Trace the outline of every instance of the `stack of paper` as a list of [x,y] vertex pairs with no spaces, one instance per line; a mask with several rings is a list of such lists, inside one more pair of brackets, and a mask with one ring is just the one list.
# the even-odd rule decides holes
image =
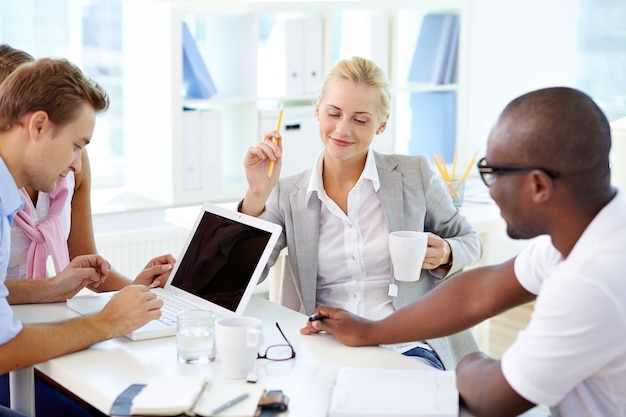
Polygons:
[[339,371],[334,389],[332,393],[328,417],[456,417],[459,413],[459,398],[454,371],[448,371],[409,369],[364,368],[342,367]]

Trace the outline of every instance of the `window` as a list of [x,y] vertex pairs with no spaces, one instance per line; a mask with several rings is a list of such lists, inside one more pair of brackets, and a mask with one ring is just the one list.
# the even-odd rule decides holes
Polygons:
[[123,143],[122,54],[121,0],[23,0],[18,2],[10,0],[0,0],[0,42],[25,51],[37,58],[45,56],[64,57],[81,67],[85,73],[102,85],[110,96],[111,104],[108,111],[99,115],[93,139],[88,148],[92,172],[92,187],[94,191],[122,187],[124,183],[123,173],[124,155]]
[[579,38],[577,60],[577,87],[591,95],[605,113],[610,121],[626,116],[626,58],[626,33],[623,22],[626,21],[626,6],[622,0],[580,0],[579,25]]

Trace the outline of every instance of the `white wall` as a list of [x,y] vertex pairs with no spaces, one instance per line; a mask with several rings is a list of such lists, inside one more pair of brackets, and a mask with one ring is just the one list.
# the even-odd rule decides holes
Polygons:
[[561,85],[574,87],[575,77],[578,8],[578,2],[570,0],[473,0],[471,6],[468,92],[468,142],[479,150],[479,156],[484,154],[488,133],[506,104],[517,96],[538,88]]
[[[489,132],[503,108],[515,97],[535,89],[552,86],[574,86],[576,72],[577,12],[578,2],[570,0],[475,0],[471,2],[470,19],[468,93],[468,128],[467,135],[469,146],[477,150],[480,156],[484,155]],[[485,261],[490,264],[502,262],[514,256],[531,242],[526,240],[511,240],[504,231],[491,234],[489,256]]]
[[612,147],[610,156],[611,166],[612,183],[623,191],[626,191],[626,116],[611,123],[612,131]]

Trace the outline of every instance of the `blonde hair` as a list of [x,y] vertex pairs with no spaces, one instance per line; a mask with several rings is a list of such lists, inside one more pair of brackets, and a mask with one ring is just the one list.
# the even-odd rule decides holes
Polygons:
[[391,95],[391,84],[385,72],[377,65],[373,61],[357,56],[355,56],[350,59],[345,59],[338,61],[336,65],[329,71],[322,84],[321,91],[316,103],[317,106],[324,95],[327,85],[329,81],[338,79],[351,81],[355,83],[361,83],[379,90],[379,103],[378,107],[380,120],[384,120],[390,115]]

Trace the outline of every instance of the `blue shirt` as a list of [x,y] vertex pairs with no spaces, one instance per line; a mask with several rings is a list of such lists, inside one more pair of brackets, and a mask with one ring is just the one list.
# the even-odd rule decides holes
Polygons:
[[16,213],[23,208],[23,201],[14,180],[2,158],[0,156],[0,344],[4,344],[14,338],[22,329],[22,324],[15,318],[12,310],[7,300],[8,290],[5,284],[6,274],[9,266],[10,258],[11,238],[10,234],[11,224]]

